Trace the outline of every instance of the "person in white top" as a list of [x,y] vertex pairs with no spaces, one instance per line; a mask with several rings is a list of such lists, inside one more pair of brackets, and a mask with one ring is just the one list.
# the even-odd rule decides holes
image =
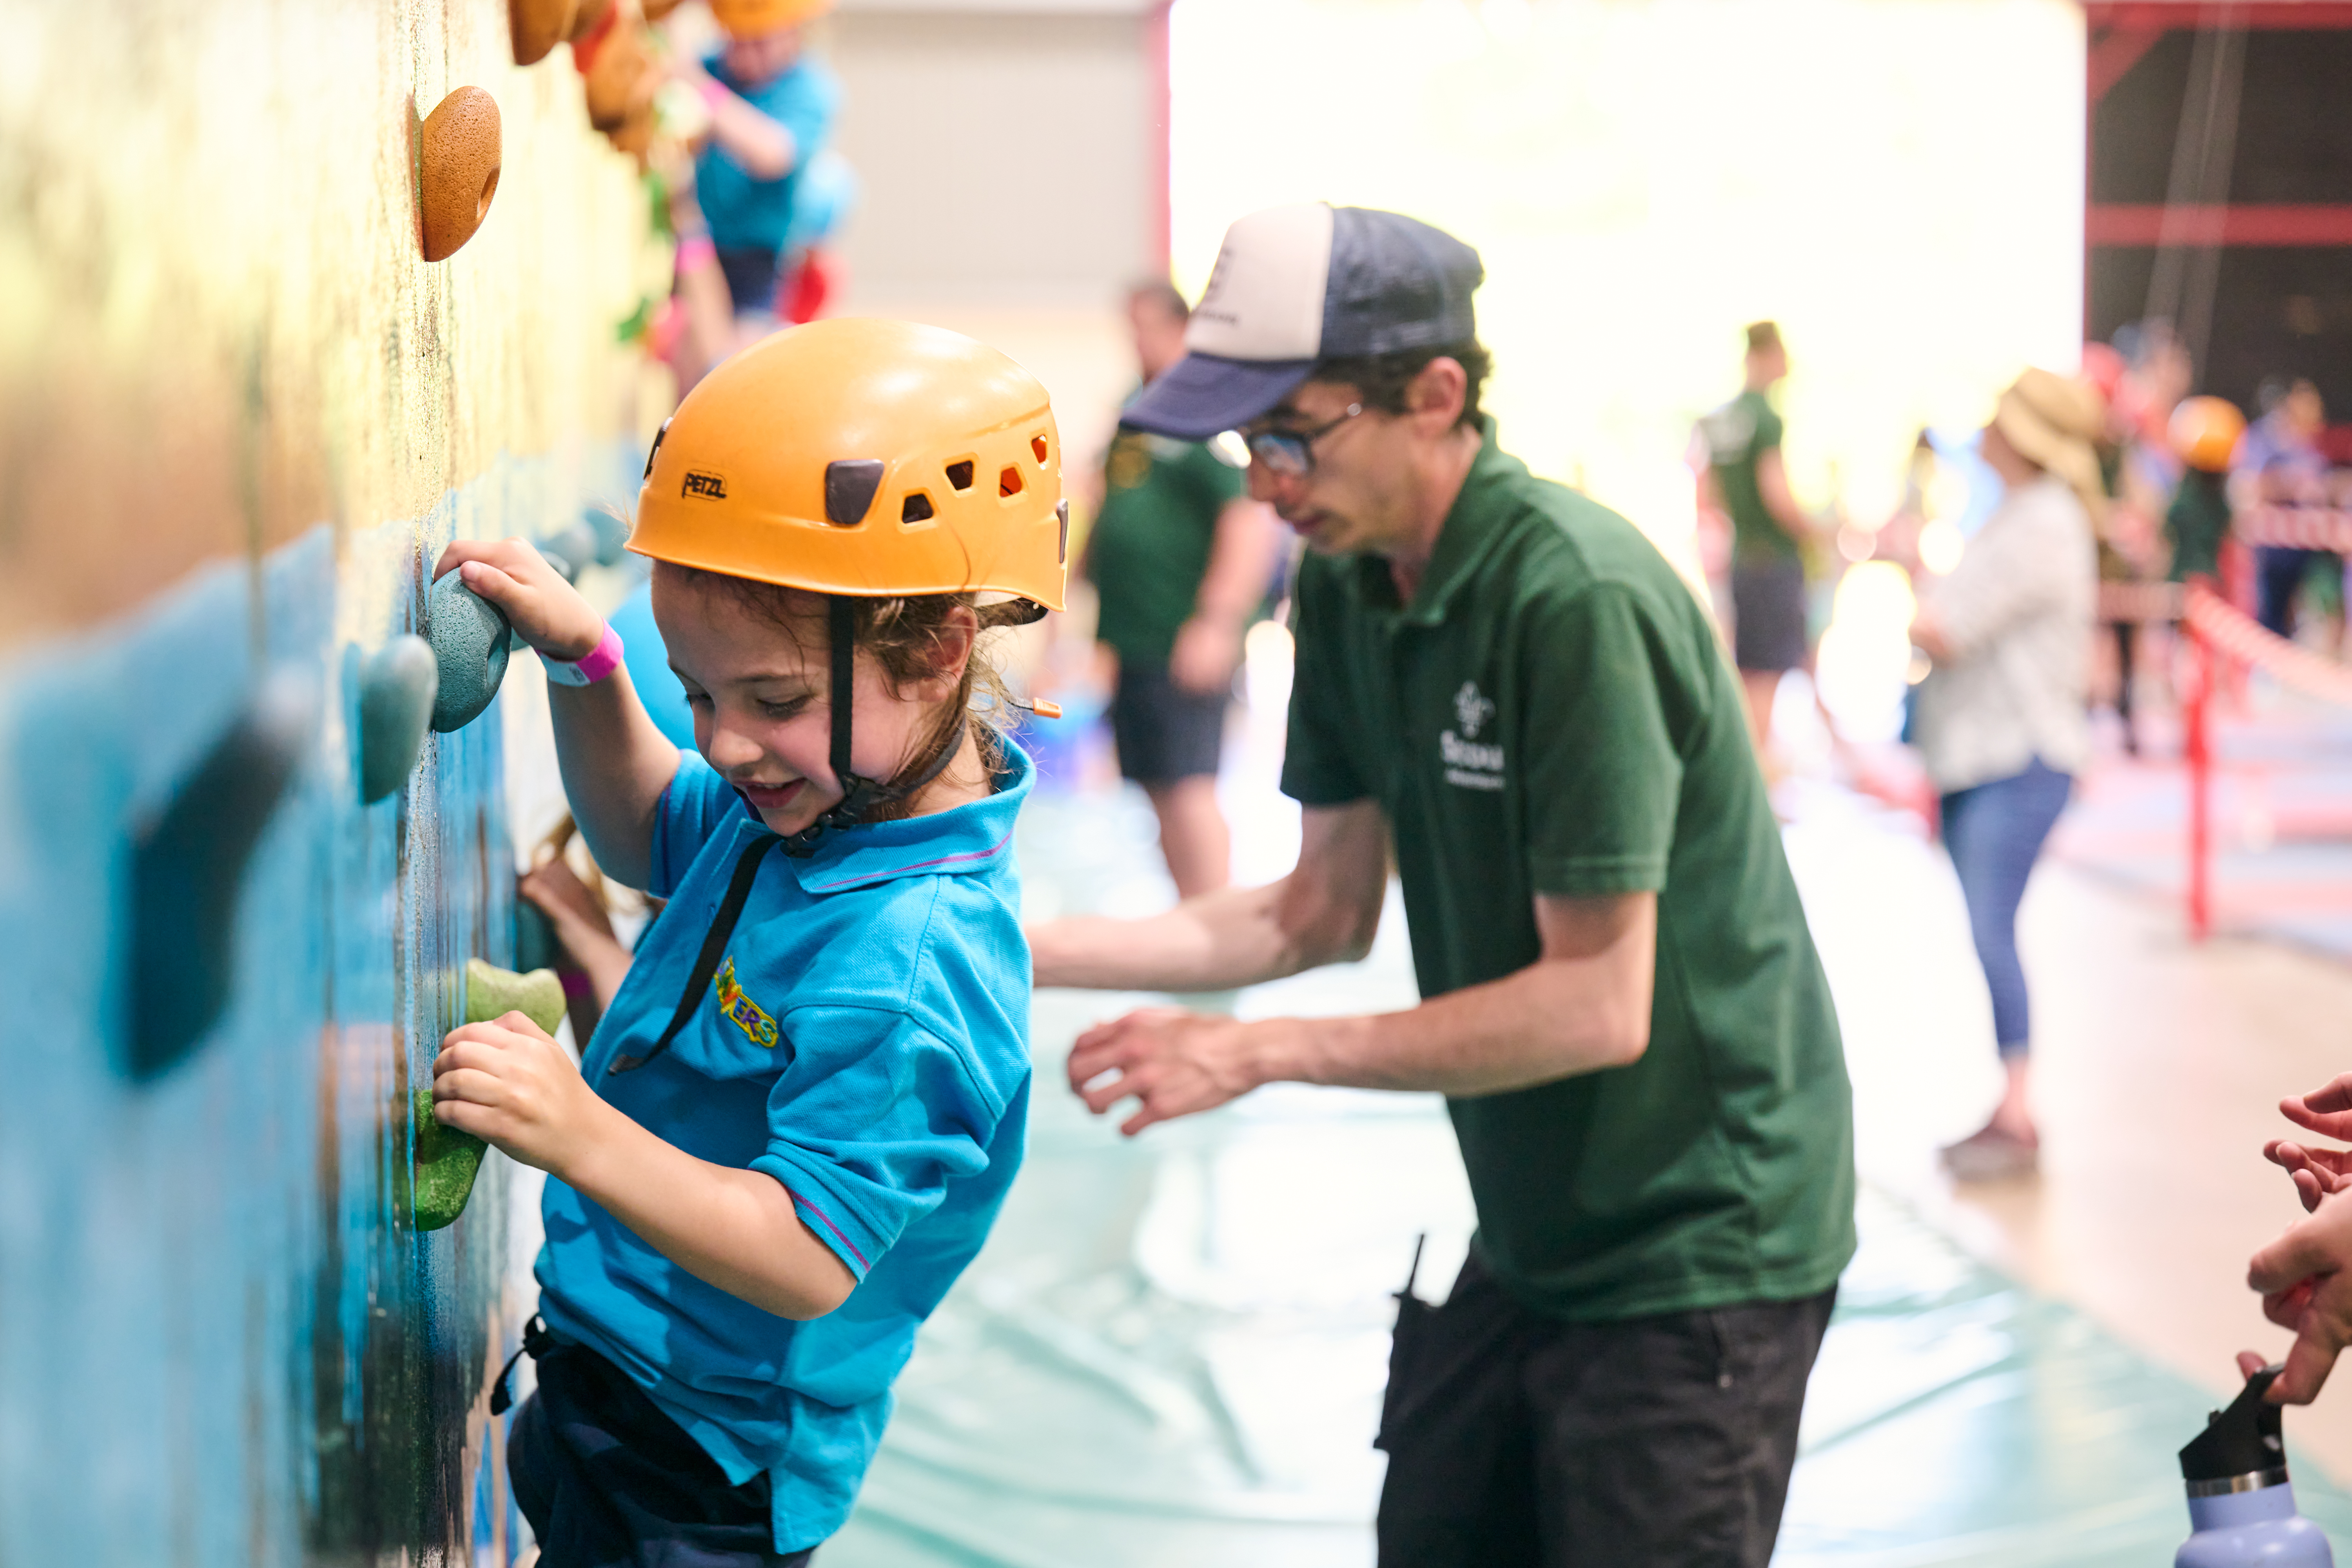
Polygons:
[[2027,1100],[2031,1036],[2028,995],[2015,941],[2016,913],[2031,872],[2089,753],[2086,706],[2090,644],[2096,605],[2095,516],[2105,499],[2091,438],[2104,417],[2096,392],[2085,384],[2042,370],[2029,370],[2005,393],[1981,437],[1981,456],[2007,487],[2004,500],[1970,541],[1954,571],[1925,591],[1911,637],[1935,664],[1919,691],[1915,730],[1931,781],[1941,795],[1943,835],[1966,898],[1974,942],[1991,996],[1997,1045],[2007,1075],[2003,1097],[1984,1129],[1942,1151],[1945,1163],[1960,1180],[1987,1179],[2033,1170],[2040,1144]]

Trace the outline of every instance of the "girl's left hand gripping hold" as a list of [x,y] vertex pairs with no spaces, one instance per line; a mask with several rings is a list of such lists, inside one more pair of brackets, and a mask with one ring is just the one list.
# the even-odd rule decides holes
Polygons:
[[499,607],[518,634],[540,652],[560,660],[577,661],[595,650],[604,634],[604,621],[526,540],[510,539],[500,541],[458,541],[445,548],[433,571],[436,581],[454,569],[468,589]]
[[597,1121],[614,1112],[596,1096],[562,1047],[520,1012],[509,1012],[495,1021],[465,1025],[448,1034],[434,1064],[434,1113],[438,1121],[486,1140],[513,1159],[564,1179],[566,1164],[596,1142],[593,1131]]

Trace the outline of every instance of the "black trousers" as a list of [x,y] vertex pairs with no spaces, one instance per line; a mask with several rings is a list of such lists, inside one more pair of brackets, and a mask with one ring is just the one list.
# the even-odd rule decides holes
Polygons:
[[1767,1568],[1793,1466],[1804,1389],[1829,1320],[1835,1290],[1794,1302],[1759,1302],[1603,1323],[1566,1323],[1537,1315],[1507,1295],[1473,1253],[1446,1303],[1435,1308],[1402,1294],[1379,1444],[1391,1457],[1377,1521],[1380,1568]]
[[773,1550],[770,1479],[764,1474],[740,1486],[731,1485],[715,1461],[615,1366],[584,1347],[563,1343],[537,1357],[539,1389],[517,1411],[509,1437],[508,1464],[515,1499],[541,1544],[541,1568],[807,1568],[814,1549],[782,1556]]

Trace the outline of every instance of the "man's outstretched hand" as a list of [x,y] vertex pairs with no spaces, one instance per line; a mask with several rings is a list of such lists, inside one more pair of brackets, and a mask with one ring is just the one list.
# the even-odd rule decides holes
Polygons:
[[1067,1062],[1071,1087],[1098,1116],[1125,1098],[1136,1098],[1140,1108],[1121,1125],[1121,1132],[1131,1137],[1151,1124],[1218,1107],[1259,1085],[1244,1040],[1244,1026],[1228,1017],[1200,1015],[1175,1008],[1146,1008],[1091,1028],[1077,1038]]
[[[2281,1373],[2266,1395],[2271,1403],[2308,1404],[2327,1380],[2338,1354],[2352,1342],[2352,1198],[2330,1195],[2250,1260],[2248,1286],[2263,1295],[2264,1317],[2297,1335]],[[2252,1352],[2242,1352],[2239,1360],[2242,1371]],[[2262,1357],[2252,1356],[2255,1371],[2263,1364]]]
[[[2316,1211],[2322,1199],[2352,1185],[2352,1152],[2314,1147],[2298,1142],[2283,1140],[2265,1144],[2264,1156],[2289,1171],[2306,1211]],[[2352,1143],[2352,1073],[2347,1073],[2305,1095],[2285,1097],[2280,1103],[2281,1113],[2295,1125],[2324,1137]]]

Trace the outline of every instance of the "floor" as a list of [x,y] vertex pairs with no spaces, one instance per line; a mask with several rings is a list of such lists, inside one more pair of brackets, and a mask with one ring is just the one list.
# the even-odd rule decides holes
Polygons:
[[[2352,972],[2287,947],[2238,939],[2189,946],[2176,907],[2061,861],[2038,874],[2021,923],[2036,1000],[2047,1169],[2037,1181],[1956,1192],[1934,1167],[1935,1146],[1974,1127],[1996,1089],[1988,1007],[1948,865],[1910,816],[1820,783],[1784,788],[1788,847],[1838,998],[1856,1095],[1864,1241],[1815,1379],[1779,1561],[1816,1565],[2158,1562],[2186,1530],[2172,1454],[2231,1384],[2233,1352],[2284,1346],[2242,1285],[2246,1254],[2295,1213],[2290,1189],[2258,1157],[2278,1097],[2346,1066],[2332,1019],[2352,1016]],[[1038,1078],[1030,1164],[992,1243],[927,1331],[857,1515],[825,1552],[834,1568],[1367,1564],[1381,1459],[1371,1449],[1393,1292],[1423,1236],[1422,1293],[1441,1295],[1473,1222],[1442,1106],[1433,1099],[1280,1088],[1130,1142],[1087,1116],[1059,1080],[1067,1040],[1088,1023],[1151,998],[1046,991],[1036,999]],[[1062,736],[1044,746],[1057,781],[1024,819],[1023,862],[1032,912],[1149,910],[1169,897],[1142,801],[1105,781],[1098,740]],[[1283,683],[1276,659],[1255,665],[1223,788],[1244,876],[1276,875],[1295,850],[1296,815],[1271,788]],[[1367,962],[1210,1000],[1245,1016],[1403,1007],[1414,998],[1398,910]],[[2352,1508],[2327,1474],[2352,1476],[2352,1394],[2290,1417],[2305,1511],[2352,1539]]]

